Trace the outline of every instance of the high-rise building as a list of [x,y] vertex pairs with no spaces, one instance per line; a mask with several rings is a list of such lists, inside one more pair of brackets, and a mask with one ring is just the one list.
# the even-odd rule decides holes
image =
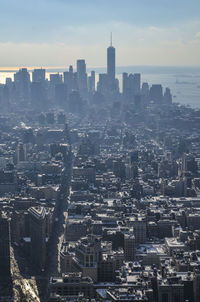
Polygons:
[[43,109],[46,103],[46,80],[46,70],[41,68],[39,69],[34,69],[32,73],[32,80],[30,92],[31,102],[33,107],[37,109]]
[[105,72],[104,74],[99,74],[99,80],[97,86],[97,91],[104,95],[104,96],[107,95],[108,89],[108,76]]
[[184,285],[179,281],[178,277],[172,276],[173,277],[168,277],[166,281],[164,281],[158,282],[158,301],[163,302],[167,302],[172,301],[170,302],[181,301],[186,301],[184,298]]
[[21,142],[20,142],[17,147],[17,160],[18,164],[20,162],[26,161],[27,160],[26,151],[26,145]]
[[48,99],[50,99],[52,103],[57,103],[55,90],[55,86],[61,84],[62,84],[62,74],[57,73],[55,74],[50,74],[50,79],[48,93]]
[[55,87],[55,96],[56,104],[60,105],[61,107],[65,107],[67,102],[67,85],[63,83],[59,84],[56,84]]
[[137,217],[131,218],[129,222],[131,227],[133,227],[134,231],[135,241],[136,246],[138,245],[146,242],[147,231],[146,230],[146,218],[143,216],[139,216]]
[[[79,301],[83,301],[83,295],[84,297],[85,298],[93,298],[95,293],[95,291],[93,285],[93,280],[88,276],[86,277],[82,274],[78,272],[74,272],[72,273],[63,274],[63,276],[62,277],[56,278],[55,277],[50,279],[50,300],[48,301]],[[54,297],[58,297],[55,300]]]
[[132,234],[125,234],[124,237],[124,252],[125,260],[128,261],[133,261],[135,258],[135,236]]
[[139,95],[140,93],[141,81],[141,77],[140,73],[135,73],[133,76],[133,85],[134,95]]
[[108,101],[115,101],[119,99],[119,83],[118,79],[115,78],[115,64],[116,66],[115,59],[115,49],[112,45],[112,35],[111,37],[111,43],[109,47],[107,49],[107,73],[103,74],[99,74],[99,80],[97,84],[97,91],[102,94],[103,98]]
[[75,82],[74,77],[75,79],[74,75],[73,68],[70,64],[69,69],[70,70],[63,73],[64,75],[64,83],[67,87],[67,91],[68,97],[70,93],[76,88],[77,84],[75,86],[74,80]]
[[66,222],[65,239],[68,241],[76,241],[80,239],[82,237],[86,236],[87,232],[87,226],[85,222],[80,220],[75,220],[71,219]]
[[122,86],[123,92],[123,96],[125,100],[129,101],[133,101],[135,98],[135,97],[140,95],[141,80],[141,76],[139,73],[131,74],[123,73],[123,88]]
[[97,279],[97,265],[100,259],[101,253],[101,240],[95,236],[89,235],[88,236],[84,238],[84,237],[80,239],[76,245],[75,252],[75,266],[82,272],[83,276],[88,276],[92,278],[96,283]]
[[112,34],[111,36],[111,44],[107,49],[107,72],[109,81],[112,83],[115,81],[115,49],[112,45]]
[[147,82],[144,82],[142,85],[141,94],[146,97],[150,96],[149,95],[149,86]]
[[82,113],[84,108],[82,107],[84,107],[84,103],[82,97],[81,97],[79,92],[74,90],[69,96],[69,104],[68,102],[69,107],[69,111],[73,113]]
[[18,72],[14,74],[14,80],[15,88],[16,92],[15,97],[17,100],[18,101],[23,101],[28,102],[30,98],[30,75],[26,68],[23,68],[18,71]]
[[123,74],[122,83],[122,93],[124,98],[127,99],[129,95],[129,88],[130,90],[129,86],[129,82],[128,73],[124,72]]
[[87,80],[86,65],[85,60],[81,59],[79,60],[77,60],[77,71],[78,87],[79,91],[81,96],[83,97],[87,97],[88,88],[87,85]]
[[54,74],[50,74],[50,84],[52,85],[61,84],[62,82],[62,75],[58,73]]
[[195,302],[196,302],[200,300],[200,285],[199,287],[200,281],[200,270],[198,269],[195,270],[194,283],[194,292]]
[[31,261],[33,265],[41,270],[44,270],[45,266],[46,256],[46,220],[45,215],[46,217],[46,212],[44,207],[32,207],[29,209],[30,221],[30,230],[31,244],[30,249]]
[[78,60],[77,61],[77,69],[78,77],[79,77],[85,74],[86,72],[86,64],[84,59],[80,59]]
[[32,73],[32,82],[40,82],[44,83],[45,81],[45,76],[46,70],[41,68],[42,69],[34,69]]
[[44,82],[36,81],[31,83],[31,94],[30,92],[31,98],[31,103],[34,108],[38,109],[40,108],[44,108],[44,107],[46,103],[46,92]]
[[11,84],[12,86],[13,81],[12,83],[12,78],[6,78],[6,85],[10,86]]
[[172,102],[172,96],[169,88],[166,88],[164,95],[164,98],[163,99],[166,104],[171,104]]
[[88,88],[89,92],[94,92],[95,90],[95,71],[91,71],[91,75],[88,79]]
[[162,85],[158,84],[153,84],[150,89],[150,101],[153,101],[155,103],[161,103],[163,99],[163,92]]
[[8,217],[7,217],[5,213],[1,212],[0,215],[0,279],[5,281],[7,279],[10,277],[10,221]]

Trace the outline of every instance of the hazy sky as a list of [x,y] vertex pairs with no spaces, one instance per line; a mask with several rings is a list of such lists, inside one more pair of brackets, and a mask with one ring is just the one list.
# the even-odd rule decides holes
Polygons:
[[5,0],[0,0],[0,66],[63,66],[75,63],[77,58],[85,58],[88,66],[106,66],[106,48],[109,44],[110,31],[113,31],[113,43],[117,51],[117,66],[134,65],[200,65],[200,0],[194,0]]

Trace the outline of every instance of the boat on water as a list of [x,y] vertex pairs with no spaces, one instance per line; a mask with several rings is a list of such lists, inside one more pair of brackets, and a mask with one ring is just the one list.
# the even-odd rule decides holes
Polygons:
[[194,84],[194,83],[186,81],[179,81],[177,78],[175,82],[177,84],[181,84],[190,85]]

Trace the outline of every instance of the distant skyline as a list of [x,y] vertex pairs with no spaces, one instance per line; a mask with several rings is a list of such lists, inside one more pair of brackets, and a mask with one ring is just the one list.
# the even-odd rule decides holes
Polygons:
[[71,64],[75,65],[76,59],[85,58],[88,67],[106,67],[106,50],[110,42],[110,32],[113,32],[113,45],[116,49],[116,60],[117,66],[141,65],[169,65],[200,66],[200,19],[199,15],[200,7],[200,2],[196,0],[186,1],[182,0],[126,0],[122,1],[118,0],[78,0],[74,1],[66,0],[10,0],[4,1],[0,0],[0,69],[23,66],[40,66],[63,67]]

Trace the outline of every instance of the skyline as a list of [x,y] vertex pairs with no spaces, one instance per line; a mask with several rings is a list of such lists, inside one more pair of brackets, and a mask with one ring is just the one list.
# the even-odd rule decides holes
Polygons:
[[0,67],[47,66],[68,66],[78,58],[84,58],[89,67],[106,67],[106,49],[109,45],[111,31],[113,35],[113,45],[117,50],[116,61],[118,66],[143,65],[180,66],[200,66],[199,54],[200,50],[200,19],[198,15],[200,4],[195,0],[189,2],[177,0],[174,2],[154,0],[150,3],[146,0],[140,2],[128,0],[124,2],[110,0],[108,3],[104,0],[100,2],[87,0],[83,2],[78,0],[74,3],[61,0],[31,0],[27,3],[23,0],[16,1],[11,0],[1,3],[0,20],[1,29],[0,50]]

